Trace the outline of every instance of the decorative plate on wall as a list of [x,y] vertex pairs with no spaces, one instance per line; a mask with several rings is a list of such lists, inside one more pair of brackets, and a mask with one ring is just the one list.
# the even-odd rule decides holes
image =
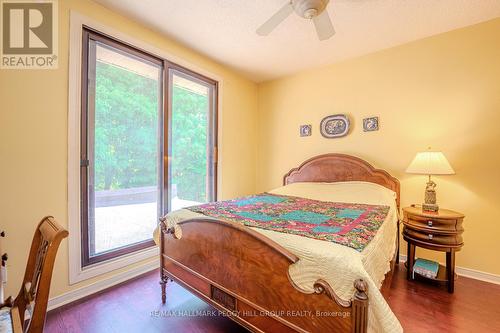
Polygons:
[[328,138],[334,138],[346,136],[348,134],[349,130],[350,123],[347,115],[343,114],[334,115],[328,116],[323,119],[320,124],[320,131],[323,137]]

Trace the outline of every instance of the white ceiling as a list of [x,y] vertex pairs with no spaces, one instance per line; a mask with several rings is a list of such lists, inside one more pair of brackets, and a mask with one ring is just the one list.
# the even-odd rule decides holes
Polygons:
[[96,0],[103,5],[134,19],[186,45],[191,48],[239,71],[254,81],[259,82],[294,73],[304,69],[321,66],[372,52],[422,38],[495,18],[500,16],[500,0],[331,0],[327,8],[336,30],[336,35],[326,41],[318,40],[312,23],[293,14],[266,38],[255,34],[255,29],[285,4],[286,0]]

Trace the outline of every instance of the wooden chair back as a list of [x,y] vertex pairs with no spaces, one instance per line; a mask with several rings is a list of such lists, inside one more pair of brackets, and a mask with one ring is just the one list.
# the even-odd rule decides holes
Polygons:
[[[33,238],[26,268],[20,291],[13,303],[11,314],[14,333],[34,333],[43,332],[53,268],[57,252],[61,241],[68,236],[68,231],[59,225],[52,216],[47,216],[42,219],[38,225]],[[25,316],[27,311],[30,317]]]

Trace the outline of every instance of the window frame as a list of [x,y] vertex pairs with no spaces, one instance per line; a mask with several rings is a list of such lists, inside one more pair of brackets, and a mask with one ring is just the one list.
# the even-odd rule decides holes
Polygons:
[[80,216],[80,268],[84,269],[145,250],[157,247],[152,238],[148,240],[111,250],[91,257],[89,245],[89,218],[90,205],[88,191],[88,177],[89,163],[88,148],[89,133],[93,131],[94,127],[89,128],[89,107],[88,72],[90,59],[89,54],[89,43],[91,39],[125,52],[162,67],[160,115],[159,148],[159,196],[160,216],[170,211],[170,196],[169,175],[171,155],[171,148],[169,144],[171,135],[171,102],[170,98],[171,84],[169,73],[173,70],[212,87],[209,130],[211,137],[211,146],[206,148],[211,150],[209,166],[212,172],[211,182],[207,182],[212,188],[211,192],[213,200],[217,200],[218,178],[218,144],[219,82],[168,60],[163,57],[158,56],[87,26],[82,24],[81,59],[80,132]]

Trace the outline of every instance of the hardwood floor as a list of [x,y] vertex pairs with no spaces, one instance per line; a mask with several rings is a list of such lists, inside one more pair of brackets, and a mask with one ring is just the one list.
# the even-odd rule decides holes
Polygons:
[[392,310],[400,321],[406,332],[500,332],[500,285],[493,284],[463,277],[459,277],[455,282],[455,291],[452,295],[447,292],[446,286],[438,286],[427,283],[406,280],[406,270],[403,264],[399,264],[399,268],[395,273],[391,287],[384,295]]
[[[162,307],[160,294],[159,273],[155,271],[77,302],[62,307],[49,312],[44,332],[55,333],[90,332],[94,333],[109,332],[174,332],[178,333],[189,332],[248,332],[229,319],[219,315],[216,311],[175,283],[169,283],[167,287],[167,304]],[[437,286],[406,280],[404,265],[400,264],[394,275],[391,288],[383,295],[407,332],[500,332],[500,286],[461,277],[456,281],[454,294],[448,294],[445,287]]]

